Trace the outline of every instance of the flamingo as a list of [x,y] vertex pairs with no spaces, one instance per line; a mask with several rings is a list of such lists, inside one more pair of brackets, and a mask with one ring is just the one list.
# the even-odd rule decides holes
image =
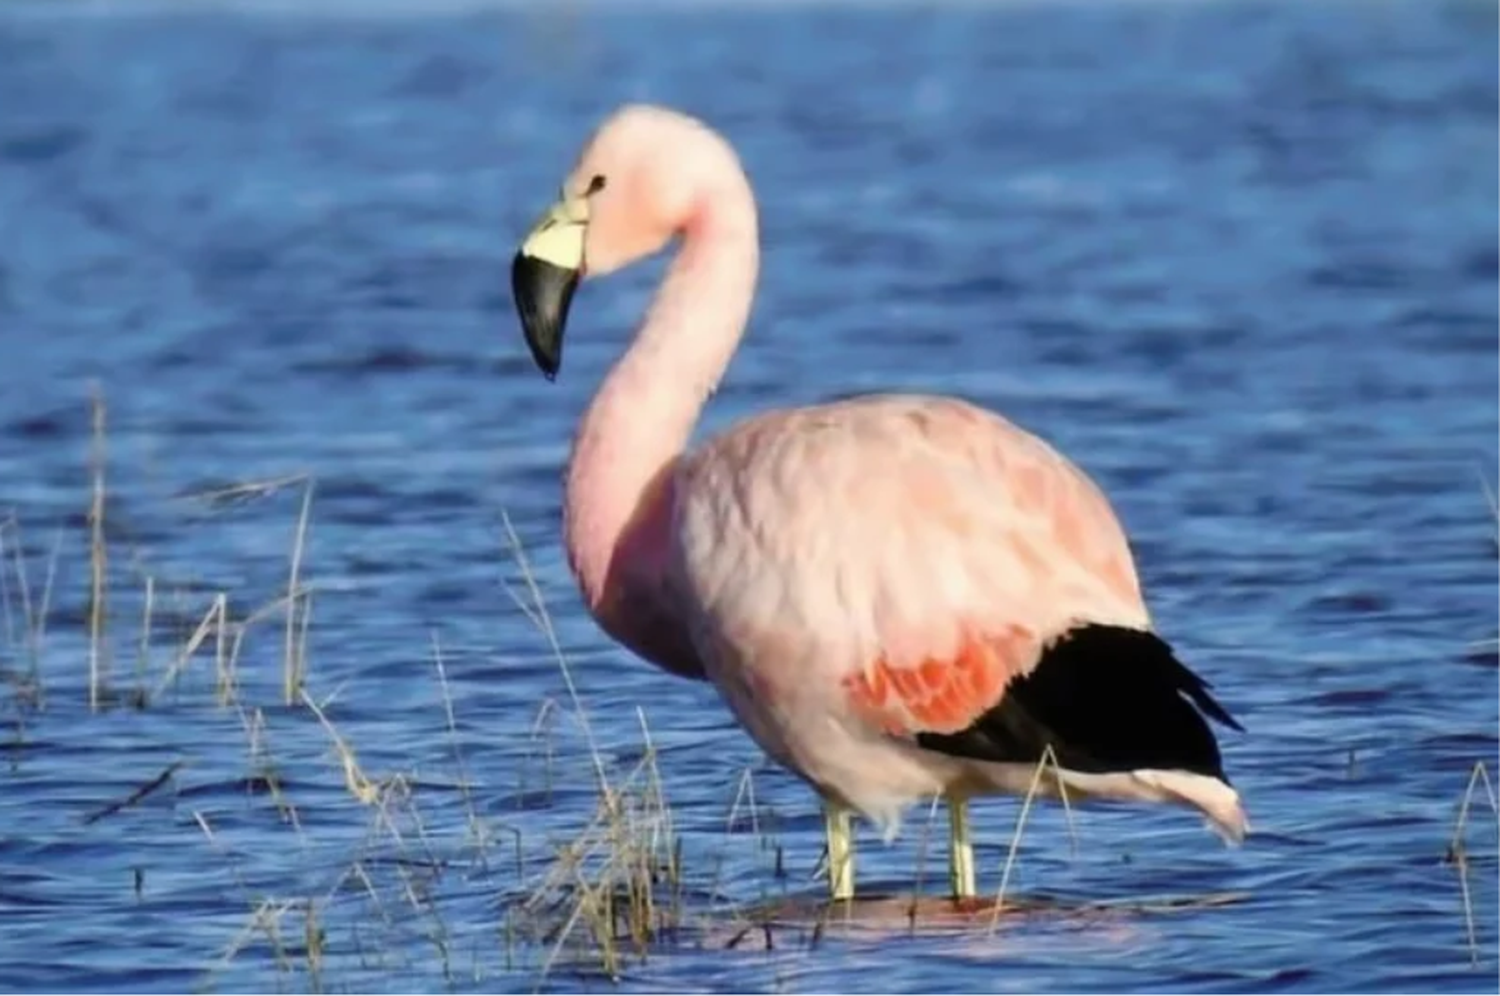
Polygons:
[[744,334],[756,287],[760,253],[756,200],[737,153],[701,119],[668,107],[628,103],[608,115],[584,143],[553,204],[522,242],[512,262],[513,302],[533,360],[550,382],[558,374],[573,295],[581,280],[603,277],[679,241],[679,247],[628,349],[612,366],[578,423],[565,473],[563,529],[568,565],[591,616],[609,637],[671,675],[710,682],[755,744],[819,795],[825,824],[829,892],[835,901],[854,897],[853,814],[875,824],[890,845],[908,808],[922,799],[945,798],[950,820],[949,883],[955,899],[975,896],[975,870],[966,809],[971,798],[1003,793],[1164,803],[1196,810],[1229,846],[1242,842],[1249,825],[1208,720],[1243,730],[1153,628],[1123,528],[1098,486],[1048,443],[993,412],[955,397],[884,393],[756,414],[690,449],[689,437]]

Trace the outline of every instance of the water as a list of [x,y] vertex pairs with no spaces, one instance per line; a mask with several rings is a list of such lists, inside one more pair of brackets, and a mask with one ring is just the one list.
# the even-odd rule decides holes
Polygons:
[[[713,929],[623,969],[625,989],[1483,991],[1496,983],[1496,818],[1478,804],[1466,836],[1476,945],[1470,948],[1458,867],[1445,859],[1469,771],[1496,762],[1496,525],[1481,482],[1496,480],[1496,14],[1478,2],[667,10],[367,8],[311,17],[285,9],[131,10],[112,4],[10,5],[0,13],[0,503],[15,512],[7,528],[0,843],[0,986],[7,990],[518,989],[536,986],[547,949],[514,941],[515,905],[595,810],[586,740],[546,641],[507,593],[523,589],[504,523],[513,523],[550,610],[611,779],[640,761],[648,722],[699,914],[783,891],[815,896],[820,827],[808,792],[760,760],[709,690],[661,675],[613,647],[583,615],[558,552],[559,471],[572,425],[661,272],[659,262],[584,290],[563,378],[550,386],[530,367],[509,306],[507,260],[590,125],[621,100],[656,99],[708,116],[738,144],[760,196],[767,258],[752,329],[703,428],[767,407],[886,387],[953,392],[996,407],[1053,440],[1103,482],[1131,530],[1157,621],[1247,725],[1225,748],[1260,833],[1227,851],[1189,815],[1115,806],[1078,812],[1076,849],[1056,806],[1033,815],[1010,889],[1068,902],[1232,894],[1227,906],[1099,919],[1063,914],[984,932],[714,946]],[[303,493],[298,474],[316,479],[300,571],[311,596],[306,687],[372,778],[403,774],[418,787],[387,823],[348,791],[331,736],[309,709],[281,706],[285,593]],[[107,404],[108,649],[113,705],[88,710],[90,388]],[[232,706],[217,705],[213,635],[184,666],[177,654],[222,591],[231,622],[269,606],[245,631]],[[924,812],[896,847],[861,838],[861,884],[892,893],[910,887]],[[996,889],[1018,808],[1002,799],[975,806],[983,888]],[[599,973],[561,957],[543,986],[609,989]],[[238,482],[289,479],[231,502],[202,496]],[[181,761],[159,787],[123,809],[97,815]],[[440,647],[456,720],[450,733],[433,645]],[[307,901],[324,937],[309,975]],[[752,769],[756,818],[735,797]],[[495,840],[480,853],[469,827],[486,825]]]

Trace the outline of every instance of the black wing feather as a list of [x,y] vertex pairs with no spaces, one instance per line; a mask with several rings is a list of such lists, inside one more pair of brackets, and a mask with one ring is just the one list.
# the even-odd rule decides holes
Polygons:
[[1145,769],[1183,770],[1227,781],[1218,745],[1206,716],[1238,731],[1244,728],[1210,695],[1209,684],[1181,663],[1168,644],[1151,632],[1125,627],[1091,624],[1069,630],[1045,650],[1035,669],[1008,684],[1001,701],[965,729],[953,734],[920,733],[916,738],[922,747],[948,754],[1002,762],[1037,763],[1050,745],[1061,767],[1091,773]]

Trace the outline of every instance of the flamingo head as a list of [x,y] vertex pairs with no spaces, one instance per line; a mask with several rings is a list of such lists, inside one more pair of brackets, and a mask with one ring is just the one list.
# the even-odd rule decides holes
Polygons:
[[525,339],[537,365],[550,381],[561,367],[564,332],[574,292],[582,279],[605,275],[659,251],[690,222],[713,169],[721,168],[727,145],[699,121],[675,111],[647,105],[628,105],[609,116],[590,137],[562,186],[560,195],[522,241],[512,263],[512,292]]

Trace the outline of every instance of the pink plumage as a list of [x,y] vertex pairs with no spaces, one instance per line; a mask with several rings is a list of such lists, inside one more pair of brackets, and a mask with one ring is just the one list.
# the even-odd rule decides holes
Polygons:
[[831,812],[853,810],[895,833],[903,809],[924,797],[1026,792],[1044,753],[1058,762],[1043,791],[1184,804],[1200,809],[1225,838],[1238,842],[1247,829],[1238,794],[1227,781],[1207,717],[1236,725],[1152,629],[1126,536],[1103,493],[1081,471],[1046,443],[992,412],[952,398],[887,394],[759,414],[686,451],[689,435],[744,332],[758,276],[758,224],[751,186],[729,144],[699,121],[663,108],[633,105],[611,114],[585,146],[555,205],[522,245],[513,267],[514,289],[528,343],[544,372],[556,374],[572,293],[579,279],[604,275],[681,239],[680,249],[630,347],[609,373],[580,423],[566,479],[565,544],[589,610],[611,636],[672,674],[711,681],[742,725],[767,754],[814,786]]

